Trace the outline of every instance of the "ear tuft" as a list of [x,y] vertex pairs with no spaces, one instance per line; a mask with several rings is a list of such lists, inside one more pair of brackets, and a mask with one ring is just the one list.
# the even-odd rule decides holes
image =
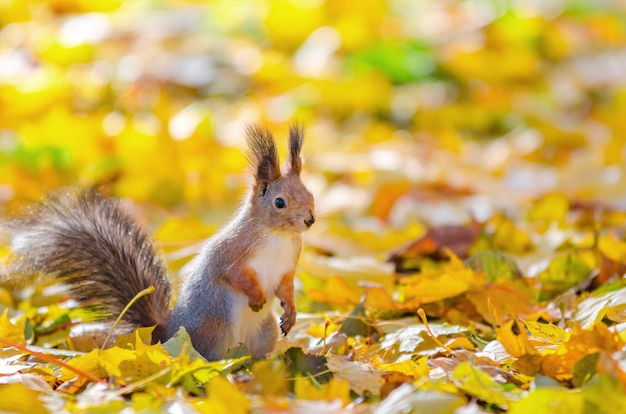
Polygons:
[[301,151],[303,143],[305,133],[305,129],[302,124],[297,122],[293,122],[289,128],[289,155],[288,164],[292,173],[299,175],[301,171],[302,166],[302,162]]
[[248,150],[247,155],[250,163],[255,173],[255,177],[256,181],[265,183],[274,181],[281,177],[278,152],[275,141],[271,132],[268,128],[259,124],[258,123],[246,125],[246,138],[248,146]]

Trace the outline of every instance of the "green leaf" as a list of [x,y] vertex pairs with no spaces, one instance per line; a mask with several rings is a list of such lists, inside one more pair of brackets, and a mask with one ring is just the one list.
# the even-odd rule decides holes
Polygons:
[[388,77],[391,82],[395,84],[403,84],[423,78],[431,74],[435,69],[435,62],[432,53],[428,47],[413,43],[414,44],[403,42],[401,43],[381,41],[370,45],[352,55],[347,61],[349,64],[357,73],[372,69],[379,71]]
[[489,283],[493,284],[505,280],[512,280],[521,275],[521,273],[514,258],[506,253],[498,251],[487,250],[477,253],[465,262],[470,268],[477,272],[482,271],[487,277]]
[[586,262],[582,260],[580,256],[575,254],[567,254],[557,257],[552,260],[547,269],[539,274],[538,279],[542,284],[543,290],[555,292],[562,292],[579,284],[586,280],[591,275],[591,269]]
[[622,413],[626,404],[626,394],[622,385],[615,379],[606,375],[600,375],[592,380],[583,390],[583,394],[585,398],[585,412],[601,414],[605,414]]
[[190,337],[184,326],[181,326],[177,332],[168,340],[164,344],[163,342],[163,347],[167,350],[170,355],[176,357],[180,356],[184,350],[191,360],[198,358],[204,359],[204,357],[194,348]]
[[286,365],[291,377],[302,376],[311,376],[315,377],[315,381],[320,384],[326,383],[332,379],[332,373],[328,371],[328,367],[326,365],[326,357],[314,355],[304,353],[302,349],[297,347],[291,347],[284,354]]
[[596,366],[600,353],[594,353],[586,355],[575,364],[573,369],[572,376],[572,382],[575,387],[581,387],[587,383],[596,373]]
[[373,324],[366,322],[365,307],[363,303],[359,303],[344,321],[341,325],[340,332],[352,337],[358,336],[369,337],[377,331]]
[[511,402],[519,399],[522,393],[511,391],[506,391],[504,385],[497,382],[489,375],[480,369],[471,365],[469,362],[463,362],[456,367],[452,374],[452,380],[462,391],[476,398],[489,404],[493,404],[505,409]]

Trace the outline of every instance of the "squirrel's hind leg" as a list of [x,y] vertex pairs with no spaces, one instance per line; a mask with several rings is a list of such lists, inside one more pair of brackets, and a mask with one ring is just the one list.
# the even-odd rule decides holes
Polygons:
[[213,361],[225,358],[228,351],[236,345],[230,329],[230,322],[213,318],[205,318],[197,328],[191,328],[187,327],[194,348],[209,361]]
[[264,358],[268,353],[272,352],[276,345],[278,336],[278,328],[275,316],[273,313],[269,313],[267,317],[261,322],[261,325],[255,335],[248,336],[243,344],[249,352],[256,358]]

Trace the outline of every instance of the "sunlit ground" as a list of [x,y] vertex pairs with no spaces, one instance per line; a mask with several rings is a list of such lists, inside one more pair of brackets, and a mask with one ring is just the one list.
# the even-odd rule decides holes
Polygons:
[[[623,281],[626,262],[626,6],[618,1],[405,1],[127,1],[0,1],[0,212],[9,213],[53,190],[67,186],[100,187],[136,206],[137,218],[153,232],[176,277],[197,248],[235,210],[247,183],[243,130],[248,122],[269,124],[284,149],[289,121],[298,120],[306,126],[304,179],[315,195],[319,221],[307,235],[298,278],[299,324],[289,339],[310,354],[328,355],[328,367],[338,381],[347,380],[352,394],[334,384],[315,399],[345,398],[339,407],[358,411],[361,405],[390,413],[402,399],[424,405],[421,392],[447,392],[446,407],[470,406],[482,410],[525,410],[544,400],[561,401],[610,413],[595,396],[602,391],[616,396],[626,388]],[[365,388],[354,382],[360,374],[336,361],[344,356],[376,372]],[[420,307],[434,323],[435,335],[449,350],[433,341],[415,312]],[[293,408],[314,391],[301,384],[286,406]],[[265,407],[244,384],[241,376],[229,377],[257,407]],[[0,290],[3,307],[17,308],[8,291]],[[365,326],[344,328],[350,313]],[[532,393],[547,383],[557,388]],[[483,390],[468,377],[482,378]],[[525,406],[517,401],[530,395]]]

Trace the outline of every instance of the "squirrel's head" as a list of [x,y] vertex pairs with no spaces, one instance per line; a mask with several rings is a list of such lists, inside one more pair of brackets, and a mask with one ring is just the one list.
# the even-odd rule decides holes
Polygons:
[[254,183],[250,197],[254,217],[260,219],[262,223],[271,229],[281,231],[302,232],[308,229],[315,222],[314,209],[314,200],[312,195],[301,181],[300,174],[302,165],[301,150],[304,137],[304,129],[301,125],[294,123],[289,127],[289,146],[288,157],[282,171],[280,164],[276,143],[269,129],[257,124],[250,125],[246,128],[249,160],[254,173]]

